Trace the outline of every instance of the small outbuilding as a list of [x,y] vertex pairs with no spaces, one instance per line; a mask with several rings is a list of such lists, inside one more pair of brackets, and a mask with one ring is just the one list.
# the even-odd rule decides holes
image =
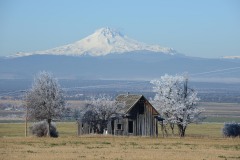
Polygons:
[[157,116],[159,116],[158,112],[143,95],[137,95],[128,94],[124,95],[121,95],[117,96],[116,101],[122,103],[123,105],[118,111],[118,113],[110,119],[109,118],[107,132],[108,134],[117,135],[122,135],[127,136],[131,135],[136,136],[158,136],[158,121]]

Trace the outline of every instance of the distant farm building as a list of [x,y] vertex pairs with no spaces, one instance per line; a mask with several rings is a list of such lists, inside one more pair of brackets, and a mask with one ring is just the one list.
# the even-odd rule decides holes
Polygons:
[[[158,121],[162,121],[163,120],[159,120],[159,114],[157,111],[143,95],[139,95],[125,94],[126,95],[121,95],[117,96],[116,101],[117,101],[116,105],[119,105],[119,108],[116,114],[113,115],[108,121],[107,127],[104,131],[104,134],[116,135],[129,136],[158,136]],[[87,123],[82,123],[81,121],[77,121],[78,123],[78,135],[90,134],[91,133],[96,133],[93,126],[91,124]]]
[[143,95],[136,95],[127,94],[123,95],[120,95],[115,99],[119,102],[124,104],[124,106],[119,110],[119,114],[117,114],[110,119],[109,119],[107,131],[108,134],[117,135],[122,135],[127,136],[131,135],[136,136],[158,136],[158,123],[157,116],[159,116],[159,114],[157,111]]

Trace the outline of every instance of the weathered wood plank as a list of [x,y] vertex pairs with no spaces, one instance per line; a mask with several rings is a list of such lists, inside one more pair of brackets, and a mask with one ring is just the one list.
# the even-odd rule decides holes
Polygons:
[[[127,110],[127,114],[128,116],[124,118],[122,117],[117,118],[114,122],[114,135],[126,135],[149,136],[156,136],[157,134],[157,121],[155,117],[157,112],[156,111],[151,104],[147,101],[145,97],[141,96],[141,97],[136,104],[136,101],[133,102],[135,103],[133,107],[131,107],[131,110]],[[117,129],[117,126],[120,122],[122,125],[122,129]],[[129,133],[129,129],[130,125],[132,127],[131,130],[132,133]],[[123,96],[122,99],[124,99],[124,97],[129,98],[130,95],[126,96]],[[132,96],[136,98],[136,95],[132,95]],[[111,126],[109,127],[110,129],[108,130],[111,130]],[[131,124],[128,123],[131,121]]]

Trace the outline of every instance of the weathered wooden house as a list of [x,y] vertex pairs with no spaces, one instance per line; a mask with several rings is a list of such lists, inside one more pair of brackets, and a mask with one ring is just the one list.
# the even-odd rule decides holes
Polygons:
[[157,111],[149,102],[143,95],[135,95],[127,94],[125,95],[119,95],[116,99],[116,100],[121,103],[125,105],[119,109],[118,114],[117,114],[110,119],[108,123],[108,134],[117,135],[122,135],[129,136],[127,135],[140,136],[158,136],[158,121],[156,117],[160,114]]

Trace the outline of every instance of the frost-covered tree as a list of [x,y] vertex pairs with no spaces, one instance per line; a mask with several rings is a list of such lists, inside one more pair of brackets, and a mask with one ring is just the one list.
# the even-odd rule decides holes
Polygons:
[[[91,120],[91,124],[94,124],[99,126],[99,129],[100,133],[103,133],[103,129],[106,128],[107,128],[107,123],[109,119],[112,115],[117,114],[117,111],[124,105],[122,105],[119,103],[118,103],[109,96],[105,95],[101,95],[98,97],[92,97],[90,101],[87,106],[86,111],[87,111],[85,115],[84,113],[83,120],[86,124],[89,120]],[[93,127],[95,127],[94,125]],[[92,117],[93,116],[95,117]]]
[[72,115],[75,120],[76,118],[76,120],[80,118],[81,114],[80,110],[76,108],[73,110],[73,111]]
[[153,80],[149,83],[151,83],[154,85],[153,89],[156,94],[154,98],[155,103],[156,105],[156,109],[157,107],[161,114],[162,113],[166,121],[170,124],[172,129],[173,129],[175,123],[177,125],[180,137],[184,137],[185,135],[185,131],[189,123],[197,122],[199,120],[199,116],[203,109],[202,109],[197,106],[197,101],[198,103],[199,99],[197,96],[197,92],[191,88],[188,87],[188,80],[187,76],[176,76],[164,75],[158,80]]
[[50,136],[50,126],[52,119],[61,119],[65,109],[65,102],[62,89],[61,88],[56,78],[53,77],[51,73],[45,72],[41,72],[35,76],[34,82],[31,89],[27,92],[25,100],[27,109],[28,115],[29,118],[35,120],[47,120],[48,124],[48,130],[47,135]]

